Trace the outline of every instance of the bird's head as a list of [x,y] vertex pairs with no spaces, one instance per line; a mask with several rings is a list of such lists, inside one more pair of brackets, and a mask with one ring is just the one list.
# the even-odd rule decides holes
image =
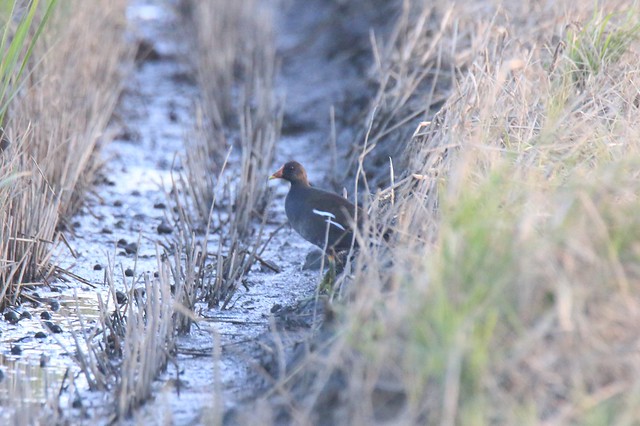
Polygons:
[[305,170],[303,166],[299,163],[295,161],[291,161],[286,163],[279,169],[271,175],[269,179],[283,179],[295,184],[309,185],[307,175]]

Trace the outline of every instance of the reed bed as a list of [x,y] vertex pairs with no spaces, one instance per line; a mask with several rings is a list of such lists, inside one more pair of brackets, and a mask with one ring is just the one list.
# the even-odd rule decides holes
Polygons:
[[42,283],[53,271],[51,256],[58,243],[60,232],[65,232],[65,220],[78,209],[88,188],[95,179],[100,163],[96,153],[101,144],[108,142],[103,133],[120,93],[120,82],[133,48],[122,38],[126,27],[125,0],[89,5],[82,1],[60,2],[52,13],[45,29],[41,31],[34,30],[29,37],[40,37],[28,52],[21,78],[15,81],[15,89],[7,106],[4,127],[10,144],[0,155],[0,265],[1,304],[15,303],[23,284]]
[[[324,422],[336,424],[632,424],[638,417],[638,334],[635,326],[640,305],[638,250],[638,163],[638,11],[631,2],[606,3],[556,2],[504,4],[482,1],[452,5],[405,1],[403,14],[389,44],[378,50],[377,70],[404,70],[379,77],[384,84],[390,78],[411,79],[383,85],[377,102],[372,104],[373,125],[363,144],[360,165],[376,154],[376,143],[395,132],[393,127],[378,125],[377,111],[404,111],[387,123],[400,123],[413,116],[414,135],[406,140],[402,161],[391,186],[374,197],[370,219],[394,230],[387,246],[378,234],[359,234],[360,248],[351,274],[342,277],[337,332],[328,347],[322,345],[275,387],[281,409],[257,410],[254,416],[284,416],[297,424]],[[446,99],[429,118],[422,117],[433,105],[381,103],[383,99],[438,99],[432,89],[445,90]]]
[[[256,227],[254,220],[263,216],[268,200],[268,191],[264,183],[269,174],[282,122],[281,102],[274,93],[274,83],[278,67],[276,58],[271,13],[268,6],[256,1],[215,0],[206,2],[183,1],[186,22],[193,28],[194,66],[197,72],[197,81],[202,93],[202,111],[194,137],[188,143],[186,157],[187,174],[185,187],[201,217],[220,232],[219,248],[215,256],[217,265],[205,297],[210,306],[227,305],[251,266],[256,260],[255,256],[261,244],[262,227]],[[232,180],[224,176],[220,171],[227,160],[241,171]],[[212,216],[215,212],[218,219],[214,225]]]

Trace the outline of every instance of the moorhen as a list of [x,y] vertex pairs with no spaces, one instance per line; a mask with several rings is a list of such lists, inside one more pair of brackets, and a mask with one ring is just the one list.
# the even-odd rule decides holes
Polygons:
[[[291,185],[285,201],[285,211],[291,225],[303,238],[324,250],[326,241],[326,252],[330,254],[347,250],[351,247],[353,235],[352,225],[356,208],[351,202],[337,194],[329,192],[310,186],[306,172],[302,165],[294,160],[285,164],[268,179],[280,178],[289,181]],[[358,221],[360,224],[364,214],[362,209],[357,208]]]

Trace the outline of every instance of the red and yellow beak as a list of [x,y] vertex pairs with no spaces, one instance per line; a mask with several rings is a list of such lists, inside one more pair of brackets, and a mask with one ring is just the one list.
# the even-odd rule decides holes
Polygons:
[[283,176],[283,172],[284,166],[282,166],[282,167],[272,174],[269,178],[269,180],[282,178]]

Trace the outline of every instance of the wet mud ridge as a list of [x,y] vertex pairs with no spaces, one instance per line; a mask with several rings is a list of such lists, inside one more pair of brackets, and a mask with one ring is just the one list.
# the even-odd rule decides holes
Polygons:
[[[284,200],[289,186],[281,182],[271,182],[270,186],[274,196],[268,209],[264,235],[275,234],[261,257],[278,266],[280,272],[276,273],[258,264],[253,267],[247,277],[248,291],[239,290],[231,308],[223,311],[203,309],[199,311],[201,319],[188,336],[180,338],[177,363],[170,366],[159,382],[155,400],[140,408],[135,418],[150,421],[160,413],[178,424],[221,421],[233,423],[233,417],[226,414],[242,411],[244,403],[259,395],[278,375],[283,363],[320,323],[323,315],[322,306],[316,307],[314,296],[319,277],[317,270],[303,268],[307,255],[313,248],[288,226],[279,231],[280,226],[287,221],[284,211]],[[305,165],[311,181],[316,185],[327,187],[332,162],[327,154],[330,150],[330,107],[345,101],[347,88],[359,87],[350,59],[335,55],[336,41],[327,29],[333,17],[323,2],[303,2],[297,1],[278,11],[275,17],[277,47],[282,64],[276,90],[286,99],[282,136],[276,148],[274,169],[287,160],[296,159]],[[236,165],[231,161],[231,176]]]
[[[198,312],[201,319],[188,336],[179,338],[178,359],[158,381],[155,400],[141,407],[135,417],[146,422],[157,418],[158,414],[179,424],[220,421],[233,424],[233,413],[243,409],[244,403],[259,395],[282,372],[283,364],[319,325],[323,314],[322,306],[315,307],[315,290],[320,277],[317,270],[302,268],[312,247],[287,226],[278,232],[279,226],[287,221],[284,211],[284,200],[289,186],[281,182],[271,182],[274,197],[268,209],[264,235],[275,234],[261,257],[279,267],[280,272],[276,273],[258,264],[254,265],[247,277],[248,291],[239,290],[230,309],[222,311],[202,308]],[[354,67],[352,57],[339,55],[343,34],[336,34],[330,27],[336,22],[334,7],[322,2],[294,1],[277,10],[274,21],[278,54],[282,63],[276,89],[286,100],[282,135],[276,147],[274,169],[287,160],[295,159],[304,164],[311,180],[317,186],[329,187],[329,177],[332,172],[330,108],[344,104],[353,92],[364,91],[359,72]],[[232,161],[230,166],[231,176],[236,165]]]

